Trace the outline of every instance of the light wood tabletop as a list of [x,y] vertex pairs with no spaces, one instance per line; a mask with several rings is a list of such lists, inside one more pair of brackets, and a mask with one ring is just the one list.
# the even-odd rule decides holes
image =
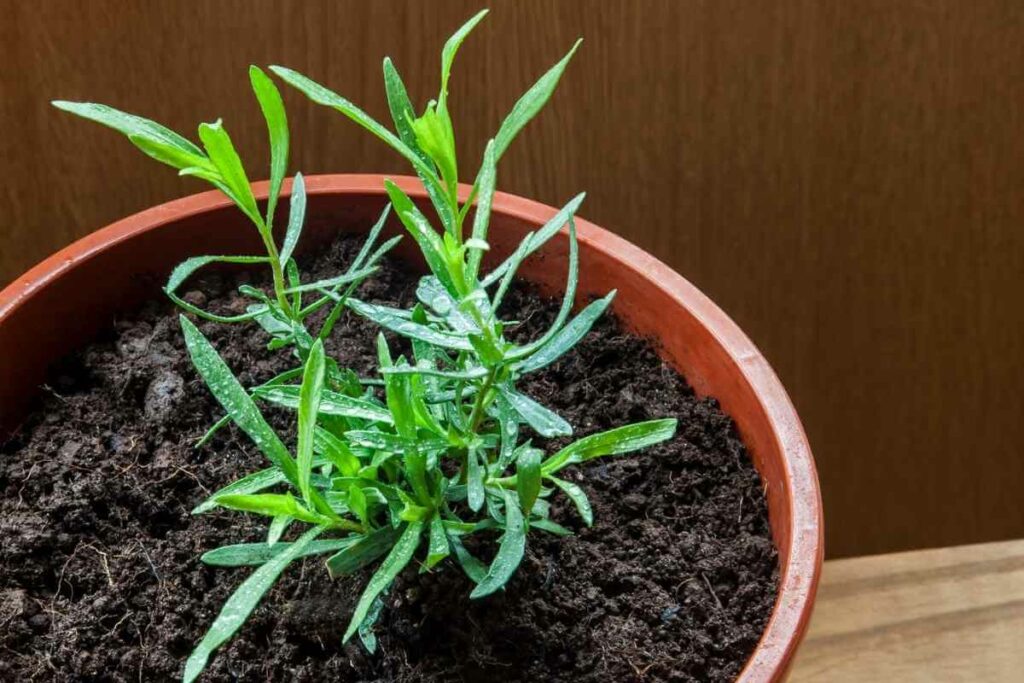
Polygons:
[[935,681],[1024,681],[1024,540],[826,561],[810,631],[799,653],[790,678],[794,682]]

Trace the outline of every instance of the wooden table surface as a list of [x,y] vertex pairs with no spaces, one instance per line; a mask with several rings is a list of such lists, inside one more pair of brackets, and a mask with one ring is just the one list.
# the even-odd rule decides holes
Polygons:
[[792,681],[862,682],[867,681],[1024,681],[1024,540],[826,561],[811,629],[800,651],[791,676]]

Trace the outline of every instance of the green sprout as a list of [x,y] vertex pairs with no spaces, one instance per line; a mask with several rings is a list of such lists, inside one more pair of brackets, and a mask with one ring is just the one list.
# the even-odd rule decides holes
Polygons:
[[[454,128],[448,110],[448,85],[454,58],[463,40],[487,13],[479,12],[447,41],[442,52],[440,91],[418,117],[391,59],[384,59],[385,88],[395,133],[339,95],[290,69],[272,66],[271,71],[315,101],[338,110],[388,144],[411,163],[426,190],[441,226],[439,231],[395,182],[384,181],[395,214],[416,242],[431,273],[419,280],[414,307],[403,309],[364,302],[352,294],[395,240],[370,253],[388,214],[382,216],[353,265],[340,277],[302,285],[291,255],[302,224],[305,201],[301,176],[295,178],[287,236],[278,250],[270,230],[285,170],[288,134],[278,91],[258,68],[251,69],[252,82],[271,131],[271,192],[265,216],[257,210],[244,172],[220,123],[199,128],[206,153],[162,126],[100,106],[57,103],[61,107],[120,130],[151,156],[211,182],[232,198],[261,232],[267,256],[190,258],[173,272],[166,292],[189,313],[222,323],[255,318],[272,337],[271,348],[291,346],[301,365],[256,388],[245,389],[207,339],[184,314],[180,323],[195,367],[227,414],[214,428],[233,421],[269,460],[270,466],[226,485],[194,509],[197,514],[221,508],[267,517],[267,541],[224,546],[205,553],[200,560],[211,566],[256,568],[232,595],[184,666],[185,682],[199,678],[213,652],[232,637],[290,562],[309,556],[325,556],[328,575],[335,579],[375,565],[341,639],[346,643],[357,633],[369,653],[377,649],[374,629],[390,585],[415,560],[421,573],[457,565],[475,585],[468,597],[478,600],[503,589],[520,565],[531,530],[564,536],[572,532],[550,518],[552,496],[564,493],[587,526],[593,525],[593,510],[582,488],[559,475],[565,467],[649,447],[675,435],[676,419],[659,419],[622,426],[580,438],[551,453],[533,442],[530,434],[549,439],[573,436],[569,422],[516,387],[522,377],[547,367],[574,347],[612,303],[614,291],[573,313],[580,264],[575,217],[584,195],[573,198],[542,227],[526,236],[511,255],[487,273],[481,274],[499,161],[509,144],[549,99],[579,42],[521,97],[487,146],[468,198],[460,202]],[[505,336],[514,322],[501,318],[500,308],[521,263],[566,227],[570,247],[565,295],[552,326],[535,340],[517,345]],[[270,264],[275,285],[271,296],[248,286],[243,292],[255,299],[246,315],[227,318],[196,309],[174,293],[196,268],[214,261]],[[378,378],[362,379],[325,354],[324,341],[344,308],[408,340],[412,357],[395,356],[382,332],[377,337]],[[260,405],[280,406],[296,411],[296,444],[291,451],[262,416]],[[463,541],[476,533],[498,541],[489,563],[473,555]],[[317,336],[305,331],[304,317],[329,301],[335,307]],[[293,524],[306,529],[292,541],[281,540]],[[301,293],[317,291],[321,299],[304,307]]]

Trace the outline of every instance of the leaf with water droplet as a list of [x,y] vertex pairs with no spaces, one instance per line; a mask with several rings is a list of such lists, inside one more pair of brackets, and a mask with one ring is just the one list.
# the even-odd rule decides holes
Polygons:
[[528,515],[539,495],[541,487],[541,481],[540,466],[543,453],[540,449],[529,448],[524,450],[517,460],[516,473],[516,487],[522,512]]
[[499,549],[486,574],[470,595],[473,600],[487,596],[504,587],[519,565],[525,552],[526,532],[524,520],[514,495],[510,491],[505,491],[505,532],[501,539]]
[[425,325],[412,321],[405,312],[398,309],[366,303],[353,298],[348,301],[351,309],[361,316],[365,317],[387,329],[409,338],[416,339],[447,349],[469,351],[473,348],[467,337],[434,329]]
[[424,569],[429,569],[435,566],[450,554],[450,550],[446,532],[440,515],[436,514],[431,518],[430,527],[428,556],[424,565]]
[[413,522],[408,524],[386,558],[368,583],[355,609],[351,620],[343,638],[343,642],[347,642],[356,631],[365,618],[373,602],[381,592],[385,590],[410,561],[419,543],[423,528],[423,522]]
[[574,483],[554,477],[547,477],[567,495],[574,504],[582,519],[588,527],[593,525],[593,514],[592,507],[586,494],[581,487]]
[[187,347],[196,369],[206,382],[214,396],[232,419],[252,440],[257,446],[285,475],[292,484],[298,486],[297,467],[286,447],[264,418],[248,393],[241,385],[218,353],[195,325],[184,316],[179,316]]
[[[257,566],[261,565],[272,559],[282,552],[291,547],[291,543],[279,542],[270,547],[265,543],[246,543],[223,546],[207,552],[199,558],[203,563],[212,566],[226,567]],[[307,544],[297,557],[305,557],[320,554],[335,553],[353,544],[359,537],[349,537],[341,539],[317,540]]]
[[192,653],[186,663],[183,678],[184,683],[191,683],[197,679],[205,667],[211,654],[221,645],[232,637],[245,621],[263,596],[289,564],[301,555],[311,542],[324,530],[320,527],[315,527],[304,534],[295,542],[254,571],[236,590],[224,605],[220,613],[202,640]]
[[399,530],[392,528],[383,528],[359,538],[359,539],[328,559],[326,564],[331,577],[336,578],[349,574],[369,564],[389,550],[395,542],[399,535]]
[[552,474],[569,464],[583,462],[594,458],[631,452],[662,442],[674,436],[678,420],[674,418],[653,420],[627,425],[584,437],[567,446],[546,460],[542,466],[542,472],[546,475]]
[[567,436],[572,434],[572,428],[565,420],[549,409],[530,398],[516,391],[509,385],[504,385],[498,388],[502,396],[523,421],[528,424],[542,436],[549,437]]
[[310,479],[312,472],[312,464],[314,448],[314,436],[324,383],[325,369],[325,356],[322,342],[318,339],[313,345],[305,364],[302,383],[300,389],[298,410],[297,451],[297,463],[299,487],[307,506],[312,506]]
[[192,510],[192,514],[201,514],[217,507],[216,498],[223,495],[236,494],[248,494],[255,493],[287,481],[287,477],[278,467],[271,467],[248,475],[220,489]]
[[549,365],[577,344],[589,331],[598,318],[602,315],[616,295],[614,290],[603,298],[593,302],[586,307],[573,319],[524,360],[514,366],[516,371],[521,374],[533,372]]
[[[385,409],[374,402],[368,400],[353,398],[324,388],[321,393],[319,408],[319,413],[341,417],[361,419],[383,424],[393,424],[391,414]],[[300,386],[276,386],[254,389],[254,395],[263,400],[292,409],[297,409],[300,402]]]

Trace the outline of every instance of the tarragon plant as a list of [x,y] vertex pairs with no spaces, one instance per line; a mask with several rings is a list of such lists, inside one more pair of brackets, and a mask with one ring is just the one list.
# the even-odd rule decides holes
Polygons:
[[[230,196],[258,227],[267,256],[191,258],[175,270],[166,291],[190,313],[213,320],[256,319],[272,336],[274,346],[293,345],[302,366],[258,387],[244,389],[200,330],[183,314],[181,322],[188,349],[199,373],[231,419],[267,457],[271,466],[230,483],[196,508],[196,514],[221,507],[269,517],[267,542],[230,545],[207,552],[201,559],[212,566],[257,567],[230,598],[185,666],[184,681],[198,678],[212,652],[234,634],[285,568],[297,558],[324,554],[329,575],[336,578],[375,566],[344,632],[343,642],[358,634],[370,653],[377,647],[373,629],[390,586],[415,557],[421,573],[453,563],[475,584],[469,597],[477,600],[504,588],[520,564],[531,529],[564,536],[572,532],[549,517],[551,496],[564,493],[587,525],[593,524],[592,508],[582,488],[559,475],[564,468],[600,457],[635,451],[672,437],[676,419],[650,420],[586,436],[550,453],[529,438],[531,433],[546,439],[569,437],[574,431],[568,421],[516,388],[521,377],[550,365],[577,344],[611,303],[614,291],[573,314],[578,272],[578,248],[574,218],[584,196],[576,196],[487,275],[481,273],[496,182],[496,164],[512,140],[549,99],[576,46],[521,97],[488,145],[468,196],[460,198],[453,126],[448,110],[448,83],[454,57],[463,39],[484,16],[482,11],[457,31],[443,46],[439,95],[417,116],[394,64],[384,59],[384,78],[394,133],[338,94],[289,69],[272,66],[271,71],[315,101],[338,110],[395,149],[412,164],[426,190],[441,227],[438,231],[397,183],[384,181],[393,209],[420,248],[430,272],[418,282],[416,306],[405,310],[355,299],[354,289],[391,243],[371,254],[369,243],[342,277],[302,285],[291,254],[301,226],[304,201],[301,176],[294,182],[288,235],[279,250],[270,229],[284,173],[288,134],[279,95],[262,71],[254,67],[250,75],[271,130],[272,168],[270,200],[265,216],[259,212],[229,139],[217,123],[199,128],[206,152],[156,124],[95,105],[57,105],[119,129],[151,156],[212,182]],[[565,295],[553,325],[538,338],[520,345],[509,340],[499,309],[521,263],[567,225],[570,250]],[[175,295],[176,287],[198,267],[215,260],[271,264],[274,293],[245,288],[255,301],[245,316],[219,317],[197,309]],[[360,377],[325,355],[323,341],[344,308],[408,340],[412,357],[395,356],[382,332],[376,339],[380,379]],[[261,402],[296,410],[297,438],[292,452],[261,415]],[[497,539],[497,549],[488,563],[470,553],[463,540],[474,533]],[[304,318],[330,301],[335,307],[317,336],[305,332]],[[299,523],[306,529],[292,541],[281,541],[289,526]],[[303,308],[299,294],[315,289],[321,297]],[[384,222],[384,216],[370,234],[374,242]]]

